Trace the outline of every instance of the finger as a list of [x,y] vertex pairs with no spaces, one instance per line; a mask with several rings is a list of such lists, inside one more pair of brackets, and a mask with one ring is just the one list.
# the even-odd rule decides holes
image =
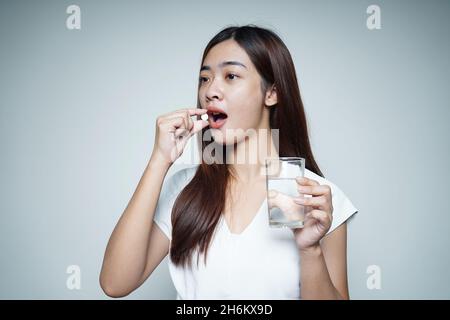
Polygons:
[[174,135],[175,138],[179,139],[189,135],[189,131],[187,129],[183,128],[179,128],[175,130]]
[[207,112],[207,109],[197,108],[187,108],[183,109],[177,110],[182,112],[186,112],[190,115],[188,116],[201,115]]
[[192,130],[192,129],[194,125],[194,120],[190,117],[187,118],[188,122],[188,129],[189,131]]
[[181,128],[185,128],[185,122],[183,117],[175,117],[177,118],[166,119],[162,124],[163,126],[167,126],[169,127],[168,132],[174,132],[178,129]]
[[208,126],[209,126],[209,122],[204,120],[193,120],[193,126],[190,131],[190,134],[191,136],[202,130],[204,128]]
[[199,116],[206,113],[207,111],[206,109],[194,108],[196,109],[190,108],[188,109],[183,109],[175,111],[174,116],[180,115],[181,114],[185,117],[186,121],[186,128],[190,129],[191,131],[194,125],[193,119],[190,117],[195,116]]
[[308,213],[308,218],[312,218],[316,220],[321,224],[324,226],[328,227],[331,226],[332,220],[331,216],[327,213],[325,211],[317,210],[312,210],[312,211]]
[[[311,216],[311,212],[314,211],[322,211],[324,210],[312,209],[305,213],[305,218],[307,218]],[[327,211],[324,211],[327,215],[330,221],[332,222],[333,220],[333,215],[328,213]]]
[[207,111],[207,109],[197,108],[193,108],[195,109],[188,109],[188,111],[190,115],[190,116],[195,115],[201,115],[206,113]]
[[183,117],[185,121],[186,128],[189,130],[191,130],[193,126],[193,119],[192,121],[191,117],[187,111],[179,111],[179,115]]
[[183,118],[184,125],[187,129],[189,127],[189,123],[188,121],[189,117],[187,112],[179,111],[177,111],[167,116],[166,117],[167,120],[179,118],[179,117]]
[[278,208],[280,204],[279,203],[279,199],[278,199],[280,194],[277,190],[269,189],[271,190],[267,191],[267,204],[270,210],[273,208]]
[[299,197],[293,198],[293,201],[298,204],[306,206],[310,206],[318,208],[322,210],[329,210],[330,206],[328,200],[325,196],[317,196],[315,197]]
[[186,120],[187,126],[187,127],[189,131],[192,130],[192,129],[194,125],[193,119],[190,117],[195,116],[195,114],[193,115],[187,110],[184,111],[184,116]]
[[191,125],[192,119],[191,120],[190,115],[188,111],[185,110],[182,112],[181,113],[185,121],[186,128],[189,130],[191,129]]
[[293,204],[292,197],[277,190],[272,189],[268,191],[267,195],[269,206],[269,208],[276,207],[280,208],[283,212],[285,210],[281,208],[285,208]]
[[298,192],[302,194],[307,194],[319,196],[320,195],[325,195],[329,194],[331,195],[330,187],[326,185],[320,185],[310,186],[302,185],[298,185],[297,188]]
[[301,185],[308,185],[312,186],[316,185],[320,185],[317,181],[303,176],[297,176],[296,179],[297,183]]

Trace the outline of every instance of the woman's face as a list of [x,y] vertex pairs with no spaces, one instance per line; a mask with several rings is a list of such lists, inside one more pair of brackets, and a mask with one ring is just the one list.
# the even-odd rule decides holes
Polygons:
[[261,90],[261,83],[262,79],[245,51],[239,46],[235,40],[230,39],[215,45],[209,52],[205,58],[200,73],[199,101],[203,109],[208,109],[212,106],[217,108],[226,113],[227,117],[223,120],[216,122],[209,116],[210,129],[215,141],[222,144],[230,144],[239,142],[245,138],[248,129],[269,129],[269,110],[264,106],[276,103],[273,94],[268,93],[264,96]]

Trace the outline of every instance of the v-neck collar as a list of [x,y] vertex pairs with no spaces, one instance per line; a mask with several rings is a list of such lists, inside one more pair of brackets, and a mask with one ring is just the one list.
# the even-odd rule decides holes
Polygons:
[[248,231],[252,226],[252,225],[256,223],[255,220],[257,220],[262,211],[264,211],[263,209],[265,206],[266,202],[266,198],[265,197],[255,215],[251,221],[244,229],[241,233],[232,233],[223,214],[221,216],[222,222],[227,233],[228,234],[234,237],[240,237],[244,235],[246,233],[248,233]]

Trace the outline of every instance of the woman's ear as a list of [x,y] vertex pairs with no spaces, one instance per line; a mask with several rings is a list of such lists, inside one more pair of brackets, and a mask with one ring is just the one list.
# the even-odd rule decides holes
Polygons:
[[275,85],[272,85],[266,93],[265,100],[265,105],[269,107],[277,104],[277,93]]

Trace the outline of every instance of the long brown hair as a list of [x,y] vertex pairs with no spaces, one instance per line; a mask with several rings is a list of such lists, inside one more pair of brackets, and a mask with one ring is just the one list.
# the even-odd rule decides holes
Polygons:
[[[314,159],[309,141],[306,117],[300,93],[294,65],[290,53],[280,37],[272,31],[253,25],[233,26],[225,28],[212,38],[204,50],[201,66],[210,49],[222,41],[233,39],[245,50],[261,77],[261,88],[263,95],[272,84],[276,87],[277,95],[277,102],[276,107],[270,107],[270,113],[269,124],[271,129],[279,129],[279,141],[278,152],[279,156],[305,157],[306,168],[323,177],[323,175]],[[172,220],[173,230],[170,251],[170,258],[175,265],[182,266],[191,265],[193,253],[197,250],[197,264],[200,253],[204,254],[205,262],[209,245],[224,208],[227,190],[232,173],[229,165],[224,162],[220,163],[206,164],[201,156],[201,162],[192,179],[180,193],[175,201],[172,211]],[[208,144],[213,142],[204,140],[200,142],[202,152]],[[207,127],[202,130],[202,136],[206,134]],[[197,107],[201,108],[198,96]],[[227,149],[224,144],[223,150]]]

